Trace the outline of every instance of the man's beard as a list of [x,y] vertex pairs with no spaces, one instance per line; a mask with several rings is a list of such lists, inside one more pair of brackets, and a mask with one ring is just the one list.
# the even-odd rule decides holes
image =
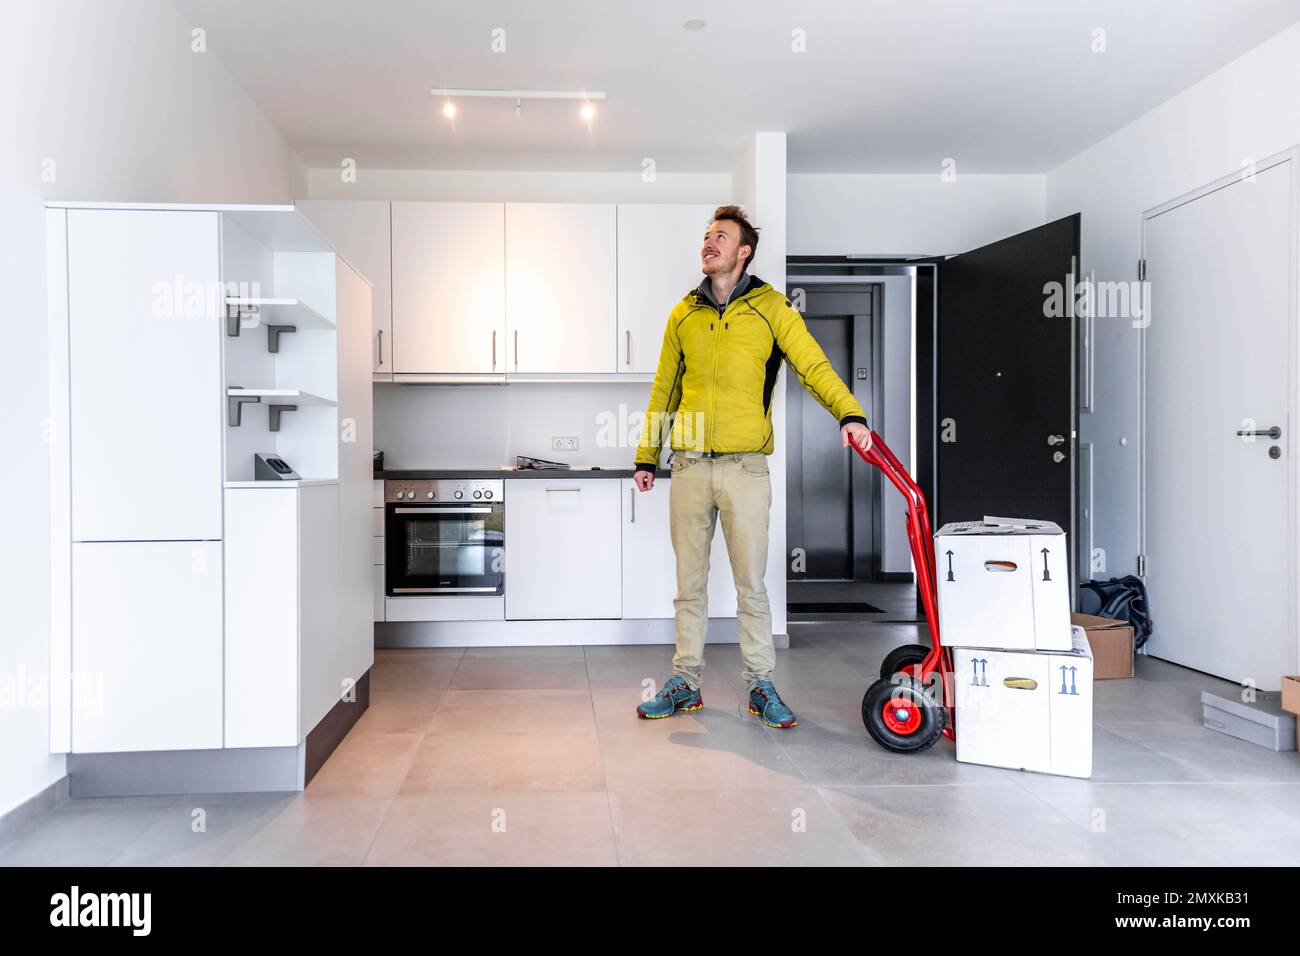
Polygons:
[[732,272],[736,267],[738,260],[738,256],[734,257],[728,263],[725,259],[720,255],[710,262],[702,263],[702,270],[704,274],[709,276],[720,275],[726,275]]

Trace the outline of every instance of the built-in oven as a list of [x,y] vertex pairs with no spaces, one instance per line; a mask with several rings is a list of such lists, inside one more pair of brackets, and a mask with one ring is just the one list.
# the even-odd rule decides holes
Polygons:
[[500,595],[504,593],[504,481],[499,479],[467,480],[399,480],[385,480],[385,567],[386,593],[390,596],[438,595]]

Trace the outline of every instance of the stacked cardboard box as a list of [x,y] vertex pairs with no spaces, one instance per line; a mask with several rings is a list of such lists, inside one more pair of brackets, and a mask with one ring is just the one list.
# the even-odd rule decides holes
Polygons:
[[1297,716],[1297,750],[1300,750],[1300,675],[1283,676],[1281,692],[1281,705],[1282,709]]
[[1058,525],[1046,521],[987,517],[983,521],[946,524],[935,534],[940,635],[953,654],[957,760],[967,762],[1079,777],[1091,776],[1092,744],[1093,655],[1085,628],[1070,624],[1067,538]]
[[1094,658],[1094,679],[1132,678],[1134,671],[1134,628],[1125,621],[1091,615],[1075,613],[1071,615],[1071,623],[1084,629]]

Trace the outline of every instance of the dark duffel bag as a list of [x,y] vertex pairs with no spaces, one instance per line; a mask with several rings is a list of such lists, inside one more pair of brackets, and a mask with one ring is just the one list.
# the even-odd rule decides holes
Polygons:
[[1103,581],[1088,581],[1080,585],[1079,612],[1102,617],[1127,621],[1134,629],[1134,647],[1141,648],[1152,634],[1152,625],[1147,594],[1143,581],[1138,577],[1130,575]]

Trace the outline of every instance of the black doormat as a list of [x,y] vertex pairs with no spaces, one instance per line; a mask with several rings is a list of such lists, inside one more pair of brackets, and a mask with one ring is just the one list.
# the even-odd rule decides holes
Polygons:
[[787,612],[800,613],[886,613],[879,608],[866,602],[799,602],[787,604]]

